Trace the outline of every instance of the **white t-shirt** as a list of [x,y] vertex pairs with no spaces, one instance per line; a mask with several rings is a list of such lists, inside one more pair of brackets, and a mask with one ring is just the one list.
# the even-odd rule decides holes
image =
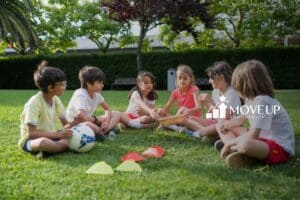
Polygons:
[[222,95],[219,89],[214,89],[212,93],[212,98],[215,104],[216,105],[217,105],[221,102],[220,97],[223,96],[226,98],[226,103],[230,106],[235,109],[236,108],[239,106],[241,106],[241,102],[240,98],[238,94],[233,88],[229,86],[225,92],[224,95]]
[[288,153],[291,155],[295,155],[295,140],[293,127],[291,123],[290,119],[286,111],[282,105],[275,99],[269,96],[260,95],[251,100],[246,100],[245,104],[248,108],[244,110],[244,112],[250,110],[246,116],[250,124],[250,128],[257,128],[261,130],[259,137],[264,138],[275,141],[278,144]]
[[126,111],[126,113],[129,113],[133,115],[134,116],[139,117],[139,115],[137,111],[138,110],[140,109],[140,104],[139,106],[138,101],[142,101],[148,106],[154,106],[155,104],[155,100],[149,100],[145,98],[142,99],[139,93],[137,92],[139,91],[134,91],[131,96],[128,107]]
[[93,98],[90,97],[86,89],[82,88],[75,90],[72,97],[68,105],[66,112],[66,119],[70,122],[72,122],[73,121],[75,116],[79,113],[80,110],[84,110],[88,116],[92,116],[93,113],[97,106],[103,102],[104,102],[104,99],[101,94],[96,92],[93,94]]

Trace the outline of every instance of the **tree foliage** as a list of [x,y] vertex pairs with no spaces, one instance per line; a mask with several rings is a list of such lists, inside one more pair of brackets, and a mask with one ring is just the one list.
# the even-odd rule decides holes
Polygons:
[[194,29],[191,27],[193,23],[190,22],[193,20],[199,20],[204,21],[205,25],[211,26],[213,21],[212,17],[208,14],[207,9],[208,3],[194,0],[103,0],[99,2],[102,8],[106,9],[112,19],[118,21],[122,23],[128,23],[131,21],[136,21],[139,23],[140,29],[137,52],[137,68],[138,70],[142,69],[142,60],[141,56],[144,39],[148,31],[155,27],[159,24],[164,23],[169,23],[174,31],[178,31],[185,30],[194,33]]
[[5,42],[11,44],[12,46],[18,53],[23,54],[33,51],[37,46],[39,41],[37,36],[35,32],[32,27],[32,23],[30,20],[30,9],[29,11],[30,1],[8,0],[0,0],[0,39],[2,40],[2,44]]
[[49,0],[47,5],[39,0],[35,0],[35,14],[34,18],[37,25],[36,28],[42,41],[42,44],[39,50],[44,53],[51,53],[58,50],[65,51],[69,48],[75,47],[75,39],[79,37],[84,37],[89,39],[95,43],[100,50],[105,53],[108,49],[112,42],[116,41],[116,38],[124,31],[126,31],[126,27],[119,23],[109,20],[105,13],[101,12],[98,1],[96,0]]
[[295,32],[295,28],[293,25],[293,20],[295,17],[296,12],[295,1],[285,0],[244,0],[237,1],[233,0],[215,0],[212,5],[216,16],[216,24],[217,30],[224,32],[231,43],[231,46],[235,47],[258,46],[263,46],[274,45],[275,38],[281,38],[287,35]]
[[[197,47],[219,47],[223,48],[230,47],[249,47],[272,46],[276,45],[276,39],[283,38],[287,35],[293,35],[297,34],[297,28],[299,31],[297,20],[298,19],[297,10],[299,10],[299,5],[296,0],[244,0],[216,0],[211,1],[210,10],[212,14],[215,18],[214,29],[207,29],[197,20],[191,22],[195,28],[194,35],[188,34],[194,39],[194,43],[190,44],[190,48]],[[171,47],[175,47],[178,39],[182,33],[185,34],[185,31],[173,31],[170,25],[163,25],[160,37],[165,44]],[[199,41],[195,40],[196,37]]]

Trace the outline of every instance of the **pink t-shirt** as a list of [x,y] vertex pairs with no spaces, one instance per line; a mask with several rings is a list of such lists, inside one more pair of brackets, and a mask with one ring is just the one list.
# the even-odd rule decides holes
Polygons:
[[[196,106],[193,95],[197,90],[197,88],[195,85],[191,85],[189,89],[185,92],[184,93],[178,88],[172,91],[171,96],[173,99],[177,100],[177,105],[179,110],[181,107],[185,107],[189,109],[195,108]],[[198,117],[202,116],[201,115],[200,111],[196,111],[191,115]]]

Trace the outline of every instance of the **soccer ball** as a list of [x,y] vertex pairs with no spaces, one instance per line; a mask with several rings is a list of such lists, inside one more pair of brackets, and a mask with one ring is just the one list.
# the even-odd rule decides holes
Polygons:
[[92,129],[89,127],[85,125],[79,125],[72,127],[71,131],[72,130],[73,132],[72,137],[68,140],[68,144],[69,148],[70,149],[77,152],[85,152],[90,151],[93,147],[95,143],[95,135]]

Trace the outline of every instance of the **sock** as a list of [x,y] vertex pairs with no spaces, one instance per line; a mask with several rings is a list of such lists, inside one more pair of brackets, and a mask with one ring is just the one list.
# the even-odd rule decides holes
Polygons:
[[139,119],[133,119],[135,120],[131,120],[128,122],[128,126],[134,128],[138,128],[138,129],[143,127],[143,125],[141,124]]
[[31,144],[30,140],[29,139],[26,143],[26,148],[30,153],[32,151]]
[[181,128],[180,126],[174,125],[170,125],[166,127],[174,131],[178,132]]
[[202,137],[201,132],[199,131],[194,131],[192,135],[194,135],[192,136],[198,138]]

